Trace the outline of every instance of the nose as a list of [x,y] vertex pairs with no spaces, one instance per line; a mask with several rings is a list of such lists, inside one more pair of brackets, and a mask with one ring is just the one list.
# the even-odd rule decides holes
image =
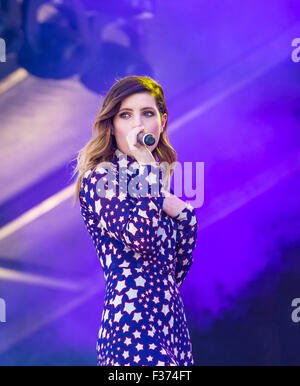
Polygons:
[[135,128],[143,126],[143,123],[141,121],[137,121],[137,123],[136,121],[133,127],[134,128]]
[[137,127],[141,126],[143,125],[143,121],[141,116],[140,115],[136,115],[133,122],[134,124],[134,128]]

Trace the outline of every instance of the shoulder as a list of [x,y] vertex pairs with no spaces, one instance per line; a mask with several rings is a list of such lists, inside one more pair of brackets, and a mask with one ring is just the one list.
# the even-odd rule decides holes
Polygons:
[[91,168],[84,173],[82,180],[82,186],[86,185],[90,185],[92,186],[96,184],[99,180],[108,181],[109,179],[113,179],[116,175],[117,171],[116,169],[116,165],[108,161],[104,161],[92,168]]
[[84,173],[81,184],[80,193],[79,197],[81,201],[85,203],[88,201],[93,201],[99,198],[106,198],[107,195],[114,196],[116,195],[116,187],[117,183],[116,172],[116,167],[109,162],[107,163],[102,163],[93,168],[90,169]]

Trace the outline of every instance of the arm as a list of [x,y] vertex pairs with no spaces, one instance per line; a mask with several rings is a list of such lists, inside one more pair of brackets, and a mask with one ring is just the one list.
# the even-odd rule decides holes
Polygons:
[[188,205],[183,209],[181,213],[177,215],[174,219],[178,224],[178,228],[176,244],[176,256],[177,258],[175,272],[175,277],[178,288],[182,284],[189,271],[190,268],[193,263],[193,257],[192,253],[195,247],[197,238],[197,234],[198,226],[197,219],[194,208],[190,204],[186,204]]
[[[133,203],[128,196],[129,195],[128,188],[126,193],[119,192],[118,185],[116,179],[112,180],[111,172],[99,167],[86,178],[83,178],[80,194],[80,203],[83,210],[87,210],[94,215],[98,227],[103,229],[111,236],[127,247],[139,253],[154,253],[158,239],[157,232],[161,218],[164,197],[160,195],[155,196],[150,194],[151,186],[158,181],[160,191],[162,178],[160,168],[145,164],[142,168],[144,172],[141,178],[145,178],[148,183],[149,180],[148,195],[144,196],[137,194]],[[155,170],[157,178],[146,178]]]

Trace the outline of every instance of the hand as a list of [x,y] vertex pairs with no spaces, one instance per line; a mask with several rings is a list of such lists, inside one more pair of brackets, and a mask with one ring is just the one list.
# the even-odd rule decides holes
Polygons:
[[163,211],[172,218],[175,217],[181,213],[183,209],[187,207],[187,203],[180,199],[175,195],[162,189],[160,190],[166,194],[166,196],[163,202]]
[[137,161],[142,164],[158,164],[152,154],[150,150],[144,145],[140,144],[137,140],[137,134],[143,131],[144,131],[144,126],[138,126],[130,131],[126,138],[127,140],[128,145],[129,149]]

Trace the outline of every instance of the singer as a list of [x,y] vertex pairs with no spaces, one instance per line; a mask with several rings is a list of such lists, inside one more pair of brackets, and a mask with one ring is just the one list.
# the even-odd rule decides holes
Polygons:
[[[97,115],[93,129],[95,136],[78,152],[77,163],[74,173],[78,172],[74,204],[79,200],[82,217],[93,242],[103,271],[106,284],[105,298],[96,347],[98,366],[142,366],[194,366],[191,340],[179,287],[184,281],[193,262],[192,253],[196,244],[198,224],[194,208],[168,191],[164,183],[173,171],[170,167],[167,172],[159,165],[163,162],[172,163],[177,161],[177,154],[169,143],[167,132],[168,112],[162,87],[149,76],[128,76],[117,81],[108,92]],[[155,140],[152,146],[147,146],[140,140],[144,133],[151,133]],[[128,187],[126,193],[120,185]],[[154,184],[158,187],[152,195]],[[120,172],[125,169],[125,174]]]

